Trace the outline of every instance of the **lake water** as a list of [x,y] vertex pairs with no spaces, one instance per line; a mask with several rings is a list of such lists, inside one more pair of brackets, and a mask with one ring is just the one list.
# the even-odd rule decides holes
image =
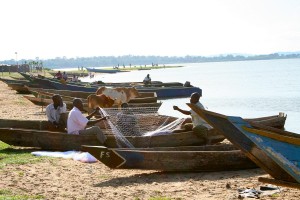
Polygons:
[[[202,96],[201,101],[208,110],[228,115],[245,117],[246,118],[273,115],[283,112],[288,115],[285,128],[289,131],[300,133],[300,127],[299,123],[300,115],[300,59],[287,59],[285,60],[240,61],[234,62],[194,63],[184,64],[179,64],[186,67],[126,72],[114,74],[97,74],[93,80],[99,80],[107,82],[142,81],[145,76],[149,73],[153,80],[168,82],[181,82],[190,81],[192,85],[202,88]],[[162,100],[163,104],[159,111],[160,113],[179,117],[185,116],[171,108],[174,104],[183,109],[189,110],[189,108],[185,103],[189,101],[189,98]],[[91,81],[88,77],[82,81]]]

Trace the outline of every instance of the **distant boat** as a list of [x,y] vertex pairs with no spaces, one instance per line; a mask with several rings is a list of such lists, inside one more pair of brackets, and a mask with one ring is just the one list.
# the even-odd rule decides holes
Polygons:
[[261,178],[259,179],[260,181],[290,187],[294,187],[300,189],[300,135],[298,134],[289,132],[274,128],[261,125],[254,122],[248,122],[239,117],[228,116],[200,109],[192,104],[188,104],[192,109],[209,123],[240,149],[253,161],[273,177],[275,179]]
[[[185,97],[189,97],[192,93],[197,92],[201,94],[202,94],[202,90],[198,87],[191,86],[189,87],[180,86],[168,87],[154,87],[148,86],[150,87],[139,86],[134,87],[140,92],[156,92],[158,98],[172,98]],[[92,92],[96,92],[98,88],[98,86],[90,86],[76,85],[67,83],[65,84],[47,79],[40,79],[36,78],[36,80],[40,85],[41,83],[41,87],[47,87],[47,88],[51,87],[52,89],[65,90],[77,91]]]
[[86,66],[87,71],[89,72],[104,73],[114,73],[121,72],[121,70],[117,69],[102,69],[88,68]]

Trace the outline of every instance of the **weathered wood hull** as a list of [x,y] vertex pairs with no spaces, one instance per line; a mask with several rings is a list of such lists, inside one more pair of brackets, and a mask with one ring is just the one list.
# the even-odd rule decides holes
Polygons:
[[91,68],[87,68],[86,67],[87,71],[91,72],[102,73],[114,73],[121,72],[121,70],[117,69],[110,69],[112,70],[108,69],[99,69]]
[[[192,93],[197,92],[201,94],[202,94],[202,90],[200,88],[196,87],[136,87],[136,89],[140,92],[156,92],[158,98],[168,98],[185,97],[189,97]],[[64,84],[45,79],[41,79],[41,84],[52,87],[55,89],[61,90],[82,91],[87,92],[91,92],[95,93],[97,91],[98,87],[87,87],[78,85]]]
[[[30,129],[6,128],[0,128],[0,140],[10,145],[28,147],[35,147],[40,148],[46,150],[80,150],[81,145],[94,145],[98,146],[103,145],[109,147],[118,148],[118,139],[113,135],[107,135],[107,139],[104,144],[98,141],[96,135],[72,135],[61,132],[52,132],[40,130]],[[148,136],[126,136],[125,138],[135,147],[161,147],[184,146],[195,146],[202,145],[206,144],[206,139],[199,137],[191,131],[186,132],[176,133],[170,135]],[[217,139],[215,137],[212,143],[219,142],[223,140],[223,138]]]
[[[260,141],[255,142],[253,138],[249,137],[246,128],[252,129],[253,127],[247,122],[241,118],[237,117],[231,117],[208,111],[199,109],[199,108],[192,104],[187,104],[196,112],[210,124],[221,133],[225,135],[232,143],[240,149],[254,162],[272,176],[273,178],[289,182],[297,182],[295,177],[286,172],[286,170],[276,161],[270,156],[268,151],[264,150],[263,146],[256,144]],[[286,132],[282,130],[281,134],[285,134]],[[259,137],[258,140],[262,140]],[[294,154],[298,154],[295,151]],[[287,152],[289,149],[286,149]],[[298,173],[299,176],[299,170]]]
[[[48,89],[38,88],[34,88],[28,87],[28,90],[37,97],[39,93],[44,93],[59,94],[62,96],[67,96],[69,97],[87,99],[87,98],[90,94],[94,94],[96,93],[86,92],[76,91],[64,90]],[[140,96],[136,98],[129,101],[129,103],[148,103],[157,102],[157,96],[155,92],[139,92],[139,94]]]
[[[35,97],[39,97],[43,96],[45,98],[49,98],[51,99],[54,94],[59,94],[62,96],[63,100],[72,101],[75,97],[77,98],[81,98],[84,100],[86,100],[89,95],[94,93],[83,93],[71,91],[57,90],[48,89],[36,88],[32,88],[28,87],[28,89]],[[156,93],[152,93],[148,92],[150,93],[142,93],[139,95],[141,96],[130,100],[129,103],[153,103],[157,102],[157,98]]]
[[215,171],[236,170],[253,168],[258,167],[239,150],[234,149],[232,145],[210,145],[208,146],[182,147],[158,148],[136,149],[137,148],[127,149],[118,149],[107,148],[103,146],[82,146],[82,151],[87,151],[104,164],[110,168],[115,169],[139,169],[148,170],[171,171]]
[[264,151],[267,155],[281,167],[284,171],[290,175],[300,184],[300,154],[299,156],[300,148],[300,134],[294,137],[290,135],[285,135],[284,132],[278,132],[275,130],[264,130],[258,129],[251,127],[245,127],[250,125],[242,122],[241,123],[237,123],[236,117],[229,120],[245,135],[259,148]]
[[[53,102],[52,99],[48,98],[40,97],[35,97],[26,95],[22,96],[27,99],[36,105],[42,106],[46,106]],[[156,109],[157,112],[158,110],[162,104],[163,103],[159,102],[157,103],[128,103],[129,107],[152,107]],[[65,104],[66,102],[67,109],[71,110],[73,107],[73,105],[72,101],[66,101],[67,100],[63,99]],[[83,103],[83,107],[84,111],[89,112],[90,112],[93,110],[89,108],[87,102]],[[113,108],[117,108],[117,105],[114,105]],[[69,98],[68,100],[70,100]]]

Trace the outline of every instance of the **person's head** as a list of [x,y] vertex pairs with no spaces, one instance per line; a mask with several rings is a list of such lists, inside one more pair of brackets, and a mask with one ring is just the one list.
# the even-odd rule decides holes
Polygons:
[[83,110],[83,104],[81,99],[77,98],[76,97],[73,101],[73,106],[79,109],[79,110]]
[[122,103],[121,106],[121,108],[128,108],[129,107],[128,103]]
[[59,106],[63,106],[63,102],[61,96],[58,94],[56,94],[52,96],[52,98],[55,109]]
[[191,94],[190,99],[190,103],[195,104],[198,102],[201,96],[198,92],[195,92]]
[[148,73],[147,75],[148,79],[150,76]]

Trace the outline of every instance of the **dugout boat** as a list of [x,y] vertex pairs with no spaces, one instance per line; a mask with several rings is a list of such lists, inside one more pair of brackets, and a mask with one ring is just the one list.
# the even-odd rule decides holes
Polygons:
[[[156,92],[158,98],[170,98],[185,97],[189,97],[192,93],[197,92],[201,94],[202,94],[202,90],[198,87],[191,86],[187,87],[182,86],[166,87],[153,87],[139,86],[134,87],[140,92]],[[71,84],[65,83],[65,84],[47,79],[38,79],[37,77],[37,80],[41,86],[42,87],[55,89],[60,90],[80,91],[87,92],[95,93],[97,90],[99,86],[93,86],[87,87],[87,86]]]
[[[27,95],[23,95],[23,97],[27,99],[36,105],[42,106],[46,106],[54,102],[52,100],[49,96],[46,99],[44,95],[43,95],[40,97],[36,97]],[[129,107],[152,107],[156,109],[157,112],[158,110],[162,104],[162,102],[146,103],[130,103],[130,102],[128,103]],[[67,109],[71,110],[73,107],[73,103],[72,98],[67,98],[67,100],[64,99],[64,97],[61,98],[63,98],[63,102],[66,103]],[[83,111],[90,113],[90,112],[94,110],[88,107],[88,106],[87,100],[83,101]],[[113,108],[117,108],[119,106],[115,105],[114,104]]]
[[196,105],[188,104],[193,110],[221,133],[225,135],[232,143],[240,149],[254,162],[274,178],[275,179],[260,178],[259,181],[290,187],[294,187],[300,189],[300,159],[299,155],[300,149],[300,135],[298,134],[266,126],[253,122],[248,122],[240,117],[227,116],[197,108]]
[[114,73],[121,72],[125,72],[125,70],[113,69],[108,69],[102,68],[104,69],[94,68],[87,68],[86,66],[87,71],[89,72],[104,73]]
[[114,169],[133,169],[152,170],[176,172],[181,171],[189,172],[198,171],[214,171],[237,170],[254,168],[258,167],[240,151],[231,144],[223,144],[219,145],[190,146],[186,147],[168,147],[146,148],[109,148],[102,146],[82,146],[81,150],[88,152],[108,167]]
[[[89,95],[93,94],[95,93],[81,92],[77,91],[59,90],[49,89],[37,88],[27,87],[27,89],[36,97],[52,98],[53,94],[59,94],[62,96],[63,100],[67,100],[72,101],[71,99],[77,98],[81,98],[84,100],[86,100]],[[139,96],[136,98],[132,99],[127,103],[153,103],[157,102],[157,96],[155,92],[139,92]]]
[[[64,132],[54,132],[42,130],[32,129],[10,128],[0,128],[0,140],[10,145],[28,147],[35,147],[40,148],[46,150],[59,150],[63,151],[68,150],[80,150],[81,145],[95,145],[97,146],[104,145],[108,147],[119,147],[118,138],[113,135],[108,132],[110,131],[103,130],[103,132],[107,134],[107,139],[103,144],[98,140],[96,135],[75,135],[67,134]],[[192,131],[182,131],[184,132],[179,132],[168,135],[144,136],[125,136],[125,138],[132,146],[137,147],[157,147],[188,146],[195,146],[202,145],[206,144],[207,140],[200,137]],[[217,136],[212,136],[211,143],[216,143],[221,141],[225,138],[220,135],[215,135]]]
[[[114,148],[118,147],[119,139],[113,135],[113,131],[105,120],[97,124],[108,137],[104,144],[99,142],[95,135],[84,136],[82,135],[69,135],[64,132],[54,132],[48,131],[47,120],[40,121],[38,120],[22,120],[0,119],[0,140],[10,145],[30,147],[38,147],[42,149],[55,150],[73,150],[71,149],[79,150],[81,145],[90,145],[101,146],[103,145]],[[203,135],[193,131],[183,130],[174,130],[171,134],[150,136],[125,136],[125,139],[129,141],[134,147],[164,147],[187,146],[195,146],[207,144],[214,144],[222,141],[226,138],[215,129],[210,129],[207,133],[205,138]],[[159,127],[161,127],[177,120],[177,118],[155,114],[137,114],[139,127],[142,133],[155,130]],[[105,109],[108,113],[113,124],[117,124],[116,114],[114,113],[118,109]],[[147,108],[143,113],[149,113],[152,108]],[[265,120],[261,122],[265,124]],[[139,108],[133,108],[136,110]],[[156,111],[151,111],[153,113]]]

